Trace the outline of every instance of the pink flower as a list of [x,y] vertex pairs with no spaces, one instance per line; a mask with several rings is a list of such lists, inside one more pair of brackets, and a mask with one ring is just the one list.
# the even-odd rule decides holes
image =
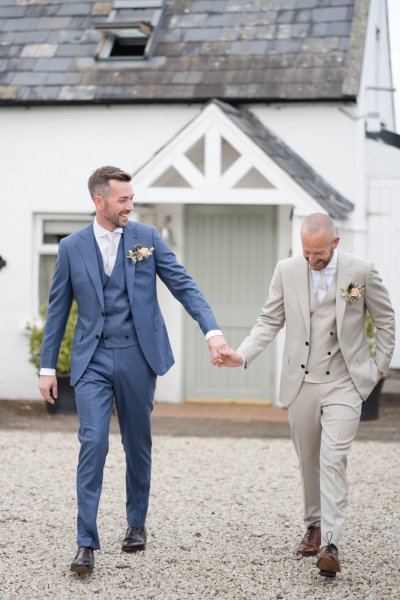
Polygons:
[[151,255],[151,253],[147,247],[144,247],[137,250],[142,257],[147,258]]
[[361,291],[357,288],[355,287],[354,289],[353,287],[350,293],[350,296],[354,298],[360,298],[361,296]]

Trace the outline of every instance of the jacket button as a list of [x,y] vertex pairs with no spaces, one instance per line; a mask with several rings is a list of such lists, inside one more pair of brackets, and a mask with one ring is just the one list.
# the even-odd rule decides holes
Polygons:
[[331,337],[333,334],[334,336],[334,332],[330,332]]
[[305,343],[306,346],[309,346],[309,342],[307,340]]
[[98,335],[96,335],[96,339],[100,339],[100,336]]
[[330,350],[327,354],[328,354],[329,357],[331,354]]
[[125,339],[129,339],[129,335],[127,335],[126,334]]
[[104,340],[108,340],[110,338],[108,336],[104,336]]
[[330,372],[328,371],[327,370],[326,375],[330,375]]
[[301,364],[301,368],[304,369],[305,369],[305,365],[303,364]]
[[305,373],[307,376],[309,373],[309,371],[306,370]]

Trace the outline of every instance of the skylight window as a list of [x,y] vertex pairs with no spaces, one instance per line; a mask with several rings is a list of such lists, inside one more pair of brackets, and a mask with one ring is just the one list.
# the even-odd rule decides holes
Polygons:
[[97,59],[142,59],[149,56],[154,38],[154,32],[161,18],[164,0],[114,0],[111,12],[104,21],[98,22],[94,25],[105,33],[97,51]]

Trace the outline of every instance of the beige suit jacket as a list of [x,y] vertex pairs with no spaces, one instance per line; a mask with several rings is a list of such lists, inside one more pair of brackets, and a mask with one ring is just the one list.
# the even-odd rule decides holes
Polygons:
[[[395,341],[395,324],[394,313],[388,293],[372,263],[343,252],[338,251],[336,302],[336,322],[339,345],[351,377],[355,386],[363,400],[367,398],[374,387],[378,370],[386,374],[389,368]],[[309,353],[310,325],[309,275],[307,262],[302,255],[278,262],[270,286],[268,298],[257,321],[250,334],[241,344],[238,351],[245,356],[248,365],[269,345],[280,329],[286,325],[286,331],[280,389],[280,401],[285,406],[289,406],[296,398],[304,377],[304,370],[300,365],[306,365]],[[365,331],[365,318],[367,309],[372,318],[376,329],[375,341],[376,353],[375,360],[371,358]],[[366,285],[363,295],[356,303],[347,303],[342,295],[342,288],[347,288],[352,281],[359,286]]]

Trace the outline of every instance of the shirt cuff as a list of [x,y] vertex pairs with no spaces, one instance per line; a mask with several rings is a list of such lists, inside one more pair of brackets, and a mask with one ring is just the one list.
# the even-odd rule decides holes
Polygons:
[[243,361],[242,366],[243,369],[247,369],[247,360],[244,355],[239,352],[238,353],[242,358]]
[[42,376],[54,376],[56,375],[56,371],[55,369],[47,368],[41,368],[39,372],[39,375]]
[[205,336],[206,341],[208,341],[211,337],[216,336],[223,336],[222,332],[219,330],[211,330],[207,332]]

